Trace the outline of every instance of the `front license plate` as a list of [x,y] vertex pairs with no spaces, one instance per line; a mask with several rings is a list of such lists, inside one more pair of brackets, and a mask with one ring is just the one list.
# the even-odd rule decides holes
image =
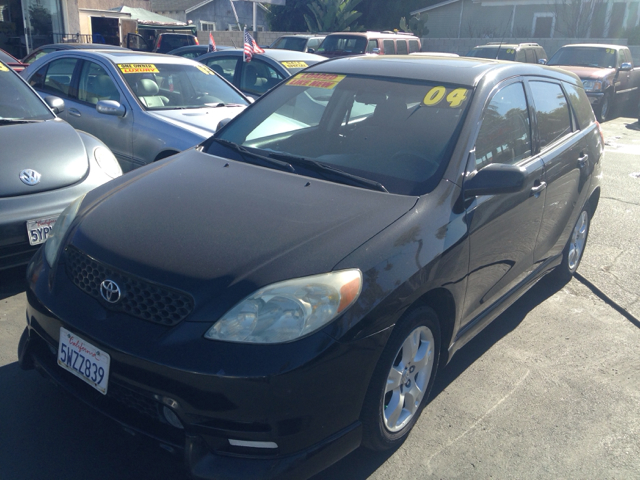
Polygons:
[[107,353],[102,351],[61,326],[60,331],[60,339],[58,353],[58,365],[67,370],[93,387],[105,396],[107,392],[110,361],[110,357]]
[[27,231],[30,245],[32,246],[41,244],[45,242],[55,223],[58,215],[37,219],[27,221]]

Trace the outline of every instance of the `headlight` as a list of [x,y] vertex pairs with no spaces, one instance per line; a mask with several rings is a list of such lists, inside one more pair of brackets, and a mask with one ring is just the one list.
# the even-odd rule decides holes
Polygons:
[[602,90],[602,81],[598,80],[582,80],[583,86],[585,90],[586,91],[593,92]]
[[100,146],[94,149],[94,157],[96,161],[100,167],[110,178],[115,178],[123,174],[120,166],[116,158],[111,151],[107,148]]
[[57,219],[52,230],[49,234],[45,243],[45,257],[50,267],[53,267],[58,256],[61,243],[64,237],[75,217],[84,198],[84,194],[66,208]]
[[228,312],[207,331],[204,338],[232,342],[255,343],[280,343],[294,340],[311,333],[324,326],[356,301],[361,291],[362,285],[362,275],[359,269],[351,269],[284,281],[262,288],[243,300]]

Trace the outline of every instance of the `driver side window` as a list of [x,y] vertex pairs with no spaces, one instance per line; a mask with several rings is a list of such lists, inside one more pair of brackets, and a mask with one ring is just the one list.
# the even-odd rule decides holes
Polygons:
[[517,82],[503,88],[495,94],[484,112],[481,126],[476,143],[476,166],[478,170],[486,165],[494,163],[515,164],[531,155],[531,130],[527,104],[523,83]]

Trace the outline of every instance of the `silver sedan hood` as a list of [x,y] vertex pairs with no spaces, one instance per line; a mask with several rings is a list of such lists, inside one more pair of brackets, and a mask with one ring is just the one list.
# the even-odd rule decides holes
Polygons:
[[226,106],[224,107],[214,107],[194,108],[179,110],[164,110],[148,111],[149,114],[161,120],[176,126],[187,130],[206,138],[210,136],[216,131],[218,123],[223,119],[228,118],[233,118],[244,110],[246,106]]

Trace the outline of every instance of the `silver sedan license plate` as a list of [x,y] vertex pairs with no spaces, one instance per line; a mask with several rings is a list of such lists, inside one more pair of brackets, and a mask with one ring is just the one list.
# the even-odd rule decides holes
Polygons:
[[61,327],[57,364],[67,370],[90,385],[105,396],[107,392],[110,361],[110,356],[106,353],[67,330]]
[[32,246],[41,244],[45,242],[55,223],[58,215],[47,217],[27,221],[27,231],[30,245]]

